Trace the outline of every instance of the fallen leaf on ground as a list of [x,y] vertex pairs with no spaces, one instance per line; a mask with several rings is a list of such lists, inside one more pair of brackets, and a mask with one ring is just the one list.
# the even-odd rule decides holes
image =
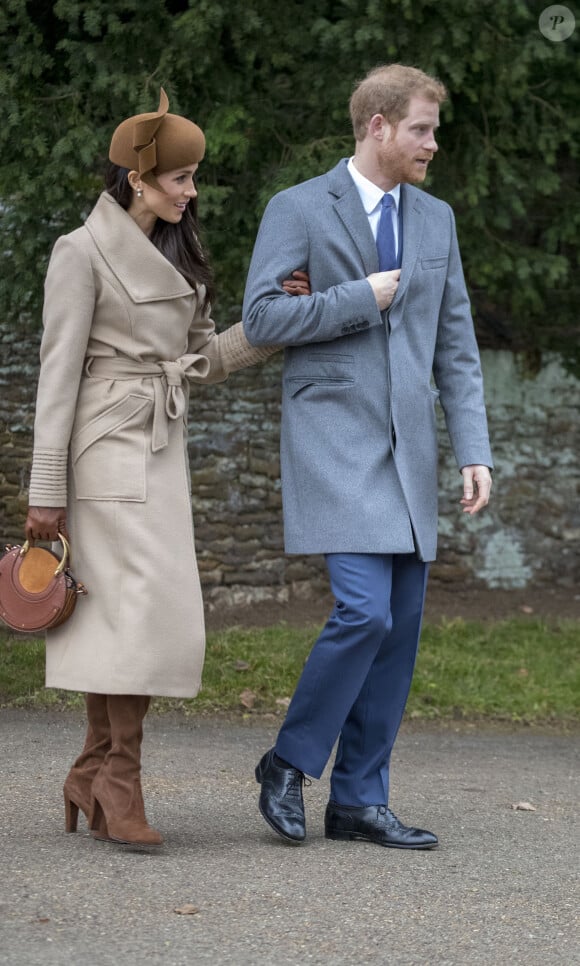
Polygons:
[[537,810],[535,806],[528,802],[520,801],[511,805],[511,809],[515,810],[528,811],[535,811]]
[[521,605],[520,607],[520,611],[526,614],[533,614],[534,612],[534,608],[529,605]]
[[276,705],[287,708],[289,707],[291,701],[291,697],[282,697],[275,700]]
[[241,660],[237,660],[234,665],[234,669],[237,671],[245,671],[250,669],[250,665],[248,662]]
[[189,903],[187,903],[182,906],[176,907],[173,911],[180,915],[193,915],[199,913],[199,908]]
[[253,708],[256,699],[256,695],[253,691],[245,689],[240,695],[240,701],[243,706],[249,709]]

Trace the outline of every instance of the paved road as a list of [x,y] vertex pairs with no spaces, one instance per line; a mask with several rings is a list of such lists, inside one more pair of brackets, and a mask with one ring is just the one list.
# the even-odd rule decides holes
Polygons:
[[[231,722],[152,716],[147,720],[144,781],[149,818],[167,837],[160,855],[139,853],[92,841],[84,825],[77,835],[65,835],[60,795],[63,778],[84,737],[81,717],[69,714],[0,710],[0,963],[15,966],[135,966],[190,966],[197,963],[296,966],[307,964],[392,964],[396,966],[521,966],[580,963],[578,867],[578,736],[406,728],[399,737],[393,764],[393,807],[402,819],[434,829],[442,843],[438,851],[407,853],[366,844],[325,841],[322,830],[327,784],[326,776],[307,790],[308,843],[298,847],[287,846],[270,831],[257,812],[253,767],[276,733],[276,721]],[[173,910],[189,902],[200,911],[180,916]],[[513,811],[512,803],[531,802],[537,811]]]

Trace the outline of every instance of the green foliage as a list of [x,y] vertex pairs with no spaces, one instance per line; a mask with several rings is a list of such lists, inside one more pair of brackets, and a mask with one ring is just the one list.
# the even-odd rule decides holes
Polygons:
[[4,119],[0,132],[1,243],[5,268],[0,279],[0,313],[18,322],[38,318],[43,272],[55,236],[76,226],[91,207],[99,190],[110,135],[116,123],[132,112],[154,109],[161,83],[168,92],[172,110],[193,117],[207,132],[208,152],[200,172],[201,215],[216,268],[222,318],[236,313],[261,211],[273,191],[320,173],[352,150],[347,101],[355,81],[374,65],[395,60],[416,65],[437,75],[449,88],[450,100],[443,108],[439,155],[433,165],[429,189],[453,204],[481,342],[536,353],[554,348],[580,372],[577,319],[580,217],[577,159],[580,141],[578,30],[564,43],[552,43],[541,35],[537,22],[544,3],[520,0],[318,0],[271,5],[270,0],[195,0],[62,0],[40,3],[6,0],[0,12],[0,38],[4,54],[0,74]]
[[[421,719],[503,719],[515,722],[576,724],[580,723],[580,663],[577,656],[578,622],[566,621],[548,624],[540,620],[523,618],[497,622],[469,622],[458,620],[425,626],[406,716]],[[194,700],[156,699],[156,711],[179,710],[187,714],[236,712],[283,714],[317,633],[317,628],[297,628],[281,625],[257,629],[233,628],[209,635],[201,694]],[[39,641],[18,639],[0,630],[0,706],[82,706],[82,698],[76,693],[43,689],[44,667],[44,645]]]

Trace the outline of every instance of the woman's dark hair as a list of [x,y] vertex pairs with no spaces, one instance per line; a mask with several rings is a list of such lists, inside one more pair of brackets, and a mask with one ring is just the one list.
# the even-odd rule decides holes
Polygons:
[[[206,290],[203,306],[204,311],[214,299],[215,291],[211,267],[199,239],[199,230],[197,222],[197,199],[192,199],[187,206],[180,222],[173,224],[158,218],[149,239],[167,259],[184,277],[193,288],[203,284]],[[126,211],[129,207],[132,199],[133,191],[128,180],[128,169],[109,162],[105,178],[105,187],[108,192]]]

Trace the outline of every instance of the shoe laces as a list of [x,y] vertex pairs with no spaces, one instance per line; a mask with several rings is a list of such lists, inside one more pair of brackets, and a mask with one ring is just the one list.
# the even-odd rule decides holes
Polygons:
[[401,830],[407,829],[404,825],[392,811],[388,806],[379,806],[378,810],[378,814],[385,817],[386,823],[388,826],[398,828]]
[[302,786],[307,787],[312,785],[311,779],[306,776],[301,772],[295,769],[294,772],[288,783],[287,792],[292,795],[300,795]]
[[392,811],[386,806],[380,805],[382,806],[378,806],[378,814],[386,817],[392,822],[397,822],[398,820]]

